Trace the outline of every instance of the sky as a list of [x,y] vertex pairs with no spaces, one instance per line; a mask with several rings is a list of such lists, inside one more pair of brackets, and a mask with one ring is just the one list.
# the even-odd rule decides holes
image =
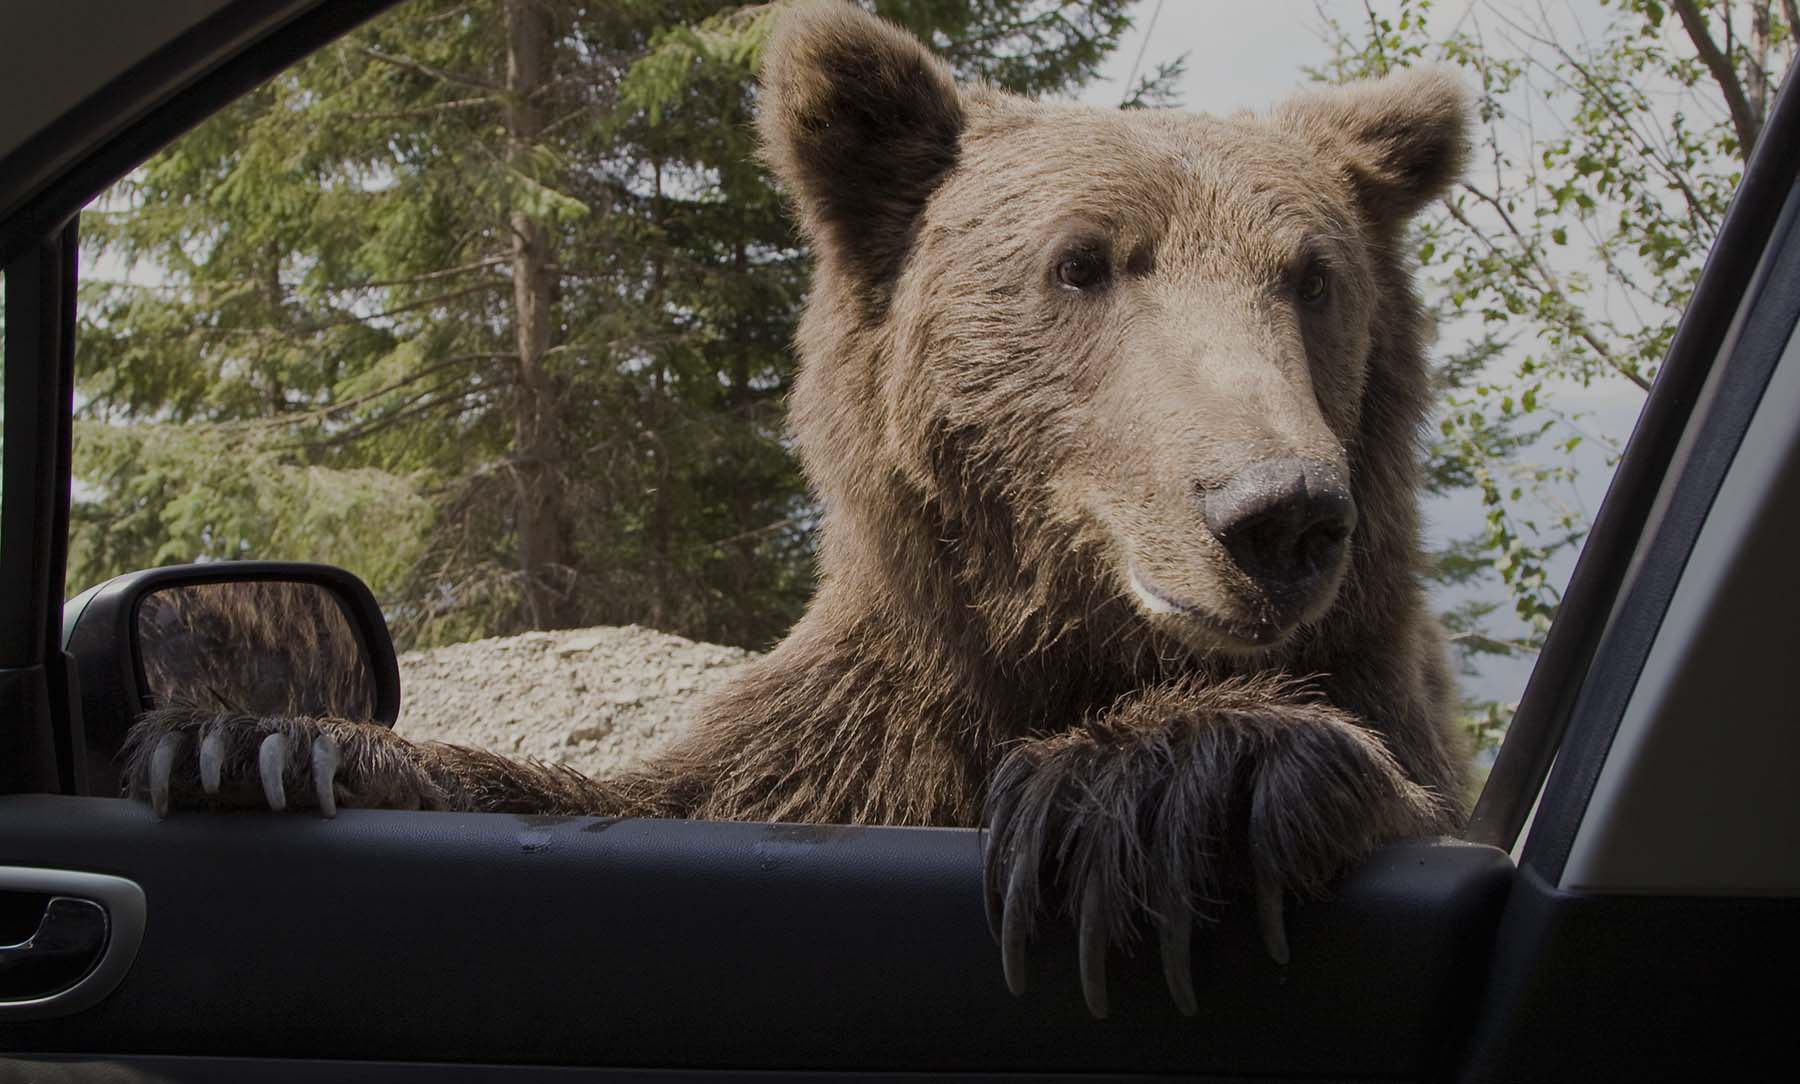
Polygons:
[[1244,108],[1265,108],[1307,81],[1302,66],[1321,63],[1329,56],[1317,10],[1311,0],[1164,0],[1145,0],[1139,6],[1135,26],[1112,57],[1102,77],[1083,89],[1082,100],[1101,105],[1117,105],[1126,92],[1127,78],[1142,52],[1140,72],[1153,71],[1157,64],[1188,53],[1188,70],[1181,86],[1184,107],[1218,114]]

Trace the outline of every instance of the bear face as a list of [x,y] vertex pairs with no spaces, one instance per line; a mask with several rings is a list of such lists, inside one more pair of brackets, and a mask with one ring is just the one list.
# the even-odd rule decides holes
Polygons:
[[[768,157],[789,190],[821,266],[800,338],[802,369],[793,406],[802,455],[829,508],[824,571],[863,534],[955,540],[941,560],[983,553],[956,574],[994,626],[1021,627],[1027,613],[1069,625],[1125,601],[1133,630],[1204,653],[1254,657],[1276,650],[1332,608],[1359,544],[1383,529],[1366,445],[1417,425],[1424,375],[1417,349],[1391,349],[1417,320],[1398,240],[1407,220],[1456,175],[1464,147],[1464,96],[1453,79],[1431,70],[1299,97],[1267,117],[1112,111],[1029,101],[985,88],[963,88],[913,40],[844,4],[818,3],[785,15],[761,109]],[[894,522],[903,507],[929,508],[924,522]],[[1404,431],[1398,455],[1411,459],[1413,434]],[[854,553],[841,567],[868,567],[868,554]],[[1379,386],[1376,425],[1364,413]]]

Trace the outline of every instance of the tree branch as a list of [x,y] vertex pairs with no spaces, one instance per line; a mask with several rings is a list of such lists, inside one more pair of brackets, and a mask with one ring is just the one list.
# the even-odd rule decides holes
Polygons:
[[348,284],[333,289],[346,291],[353,290],[385,288],[413,285],[423,282],[434,280],[505,265],[510,261],[504,257],[493,257],[462,265],[424,273],[415,276]]
[[446,417],[455,417],[475,408],[476,404],[467,401],[478,389],[467,391],[442,399],[431,399],[432,394],[449,389],[451,384],[434,386],[410,398],[402,405],[350,428],[327,436],[309,439],[304,438],[291,443],[272,445],[270,450],[278,452],[318,449],[350,443],[372,436],[409,419],[440,410],[446,410]]
[[1390,63],[1386,54],[1379,20],[1369,0],[1364,0],[1363,7],[1370,26],[1370,40],[1378,65],[1378,74],[1386,75],[1390,70]]
[[[1466,182],[1458,186],[1495,211],[1509,234],[1519,246],[1539,280],[1539,289],[1557,298],[1566,298],[1560,280],[1546,264],[1497,198]],[[1578,311],[1567,305],[1564,318],[1570,331],[1593,350],[1606,365],[1646,392],[1650,391],[1651,383],[1633,368],[1618,361],[1614,356],[1610,346],[1595,333]],[[1485,235],[1451,199],[1442,201],[1454,219],[1485,240]]]
[[[487,352],[458,354],[444,357],[406,376],[384,386],[350,398],[301,411],[278,414],[244,423],[237,423],[240,427],[258,429],[280,429],[304,421],[323,418],[349,410],[392,393],[446,369],[477,361],[514,360],[517,355],[507,352]],[[453,386],[449,381],[436,385],[436,390],[442,390]]]
[[495,280],[416,300],[386,310],[365,315],[350,315],[309,324],[298,329],[299,334],[312,334],[323,330],[383,319],[407,312],[457,299],[481,292],[510,286],[510,280]]
[[488,91],[493,94],[505,94],[504,88],[496,84],[464,74],[450,72],[407,58],[384,53],[369,46],[357,44],[357,51],[372,59],[437,80]]
[[1501,20],[1519,36],[1548,49],[1580,77],[1580,88],[1555,68],[1535,56],[1528,55],[1525,61],[1563,87],[1590,101],[1604,106],[1617,137],[1633,146],[1640,157],[1654,167],[1668,183],[1683,195],[1695,233],[1716,232],[1717,224],[1712,213],[1694,190],[1677,158],[1649,132],[1639,129],[1633,118],[1645,112],[1621,101],[1613,94],[1611,83],[1556,39],[1533,32],[1530,28],[1502,15]]
[[1747,157],[1760,132],[1760,126],[1730,59],[1719,48],[1712,38],[1705,19],[1694,0],[1671,0],[1671,5],[1676,11],[1690,40],[1724,95],[1743,153]]
[[401,120],[432,116],[459,109],[493,103],[499,99],[492,95],[479,95],[472,97],[451,100],[428,105],[384,111],[348,111],[329,114],[330,119],[358,121],[374,121]]

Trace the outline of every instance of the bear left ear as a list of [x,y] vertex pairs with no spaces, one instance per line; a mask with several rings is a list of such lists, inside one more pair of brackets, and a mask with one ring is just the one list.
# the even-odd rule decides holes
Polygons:
[[1295,97],[1278,110],[1276,117],[1342,160],[1366,209],[1377,222],[1390,225],[1402,224],[1449,187],[1459,176],[1468,154],[1469,100],[1461,82],[1445,68],[1425,67]]
[[843,0],[813,0],[783,10],[762,62],[758,116],[765,159],[793,196],[805,232],[820,254],[848,269],[864,287],[879,290],[897,276],[925,201],[955,165],[963,122],[962,105],[950,70],[909,34]]

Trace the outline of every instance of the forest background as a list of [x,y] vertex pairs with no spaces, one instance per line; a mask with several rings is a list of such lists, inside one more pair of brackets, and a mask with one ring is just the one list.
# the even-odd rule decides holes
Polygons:
[[[777,4],[683,0],[410,0],[243,98],[150,161],[84,211],[76,474],[69,593],[128,569],[181,561],[262,557],[327,561],[355,570],[376,590],[402,648],[535,630],[635,623],[714,642],[763,649],[783,635],[811,593],[814,507],[781,426],[809,260],[753,150],[754,75]],[[1115,108],[1262,108],[1309,80],[1340,82],[1429,61],[1457,66],[1479,102],[1479,148],[1468,178],[1424,217],[1412,240],[1438,321],[1439,408],[1427,438],[1434,591],[1465,670],[1464,722],[1490,747],[1504,729],[1588,524],[1794,52],[1795,0],[1410,0],[1242,5],[1191,0],[874,0],[868,6],[927,38],[964,77]]]

